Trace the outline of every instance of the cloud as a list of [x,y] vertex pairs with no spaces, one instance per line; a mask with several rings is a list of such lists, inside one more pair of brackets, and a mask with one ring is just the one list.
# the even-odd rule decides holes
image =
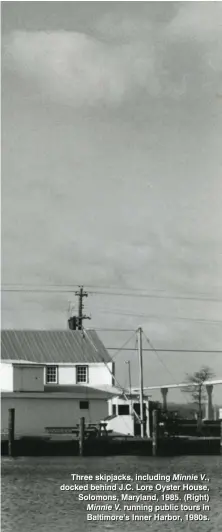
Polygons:
[[211,2],[193,2],[191,6],[189,3],[183,4],[169,25],[167,32],[170,40],[179,43],[190,42],[194,46],[201,46],[205,62],[205,68],[208,68],[213,71],[221,73],[222,37],[221,39],[222,10],[222,6],[220,2],[213,2],[213,6]]
[[43,90],[59,99],[66,100],[77,105],[82,103],[89,104],[103,103],[118,104],[125,96],[136,88],[142,88],[146,84],[151,94],[158,92],[159,88],[158,81],[155,77],[154,56],[154,50],[146,50],[142,43],[130,43],[110,45],[82,33],[60,31],[51,33],[43,32],[14,32],[9,35],[5,47],[5,61],[8,67],[26,78],[34,80]]
[[[54,100],[74,106],[89,105],[95,106],[100,105],[117,106],[128,99],[143,97],[144,94],[151,97],[166,97],[176,99],[186,96],[189,89],[190,72],[194,77],[199,70],[207,78],[209,69],[218,72],[220,68],[220,39],[219,27],[221,8],[217,6],[187,5],[182,4],[177,10],[171,11],[171,20],[163,16],[161,20],[155,20],[147,16],[143,18],[140,13],[132,19],[132,14],[118,17],[109,14],[98,19],[92,26],[90,34],[73,31],[39,31],[35,32],[15,31],[7,35],[4,45],[4,56],[3,65],[25,79],[29,79],[40,92]],[[189,60],[184,62],[184,57],[189,55]],[[177,67],[172,59],[176,57]]]
[[169,33],[178,39],[183,40],[184,38],[189,39],[194,39],[203,42],[212,42],[217,40],[221,33],[222,7],[221,2],[214,2],[213,4],[210,2],[194,2],[191,4],[183,3],[178,10],[175,16],[169,24]]

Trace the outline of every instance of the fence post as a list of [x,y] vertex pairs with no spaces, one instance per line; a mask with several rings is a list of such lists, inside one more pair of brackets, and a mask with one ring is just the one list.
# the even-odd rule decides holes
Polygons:
[[8,412],[8,455],[12,457],[14,453],[14,437],[15,419],[15,410],[14,408],[10,408]]
[[158,435],[159,437],[158,430],[158,410],[153,410],[152,415],[153,428],[152,433],[152,454],[153,456],[157,456],[158,452]]
[[83,417],[80,418],[79,431],[79,455],[82,456],[83,456],[84,451],[84,447],[85,429],[85,418]]

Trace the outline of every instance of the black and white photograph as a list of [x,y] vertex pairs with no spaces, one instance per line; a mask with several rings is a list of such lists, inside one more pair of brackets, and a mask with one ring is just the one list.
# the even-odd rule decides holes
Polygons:
[[1,186],[1,524],[2,532],[145,532],[222,532],[222,131],[222,2],[218,1],[9,1],[1,1]]

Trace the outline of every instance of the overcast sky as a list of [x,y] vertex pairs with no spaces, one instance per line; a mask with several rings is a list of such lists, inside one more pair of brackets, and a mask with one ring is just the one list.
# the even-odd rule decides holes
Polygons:
[[[10,288],[15,284],[20,286],[73,285],[95,286],[109,292],[151,294],[154,298],[111,295],[89,295],[85,310],[93,315],[89,327],[136,329],[140,324],[156,348],[219,350],[222,346],[222,179],[221,175],[222,89],[221,67],[222,47],[222,2],[2,2],[2,34],[3,48],[2,73],[2,282]],[[72,294],[64,293],[4,292],[2,296],[2,328],[66,328],[68,302],[76,300]],[[185,372],[196,370],[203,364],[211,365],[218,378],[222,378],[222,354],[160,353],[168,372],[155,354],[145,353],[145,385],[182,381]],[[131,359],[135,386],[137,382],[137,362],[135,353],[125,352],[116,358],[121,378],[126,371],[125,360]],[[100,332],[106,346],[119,346],[131,336],[130,332],[114,333]],[[218,387],[214,397],[222,403],[222,387]]]

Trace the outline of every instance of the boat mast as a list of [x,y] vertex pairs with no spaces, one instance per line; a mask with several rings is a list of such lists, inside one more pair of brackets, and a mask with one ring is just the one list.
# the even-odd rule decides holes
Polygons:
[[142,347],[142,329],[143,328],[139,327],[137,333],[138,331],[138,352],[139,358],[140,378],[140,410],[141,430],[141,436],[143,439],[145,435],[144,424],[144,410],[143,405],[144,401],[143,396],[143,366]]

